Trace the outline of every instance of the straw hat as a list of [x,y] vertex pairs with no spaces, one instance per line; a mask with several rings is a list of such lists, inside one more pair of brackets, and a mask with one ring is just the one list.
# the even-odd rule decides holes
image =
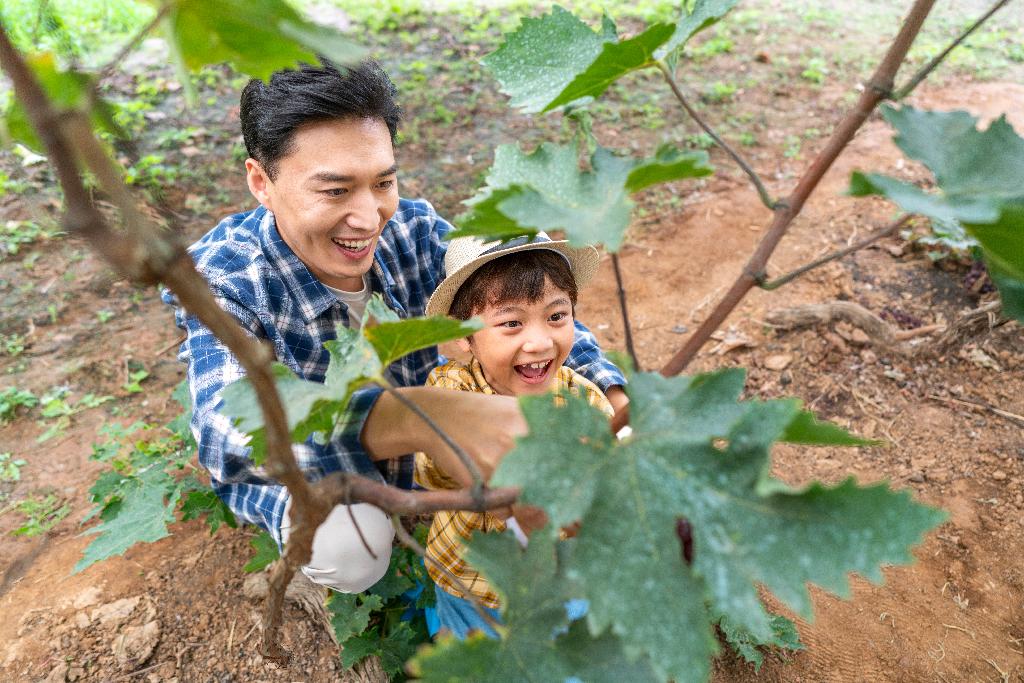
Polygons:
[[596,273],[600,259],[598,251],[592,246],[572,248],[566,240],[551,240],[545,232],[538,232],[534,238],[524,236],[502,243],[498,241],[485,242],[475,237],[464,237],[451,240],[445,258],[445,270],[447,277],[442,281],[428,301],[426,316],[444,316],[448,314],[456,293],[471,275],[483,265],[493,260],[516,252],[541,249],[553,251],[560,254],[567,260],[578,288],[582,288]]

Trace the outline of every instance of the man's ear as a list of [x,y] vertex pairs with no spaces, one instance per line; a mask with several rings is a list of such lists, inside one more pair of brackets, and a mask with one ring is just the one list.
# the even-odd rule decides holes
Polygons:
[[471,353],[471,342],[470,344],[471,337],[467,337],[454,341],[460,350],[465,353]]
[[273,184],[260,162],[252,158],[247,158],[245,162],[246,178],[249,189],[252,195],[269,210],[273,212],[272,200],[269,189]]

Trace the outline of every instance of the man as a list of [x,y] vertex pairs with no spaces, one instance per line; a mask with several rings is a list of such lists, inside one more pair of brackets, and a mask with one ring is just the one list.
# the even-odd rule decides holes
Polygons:
[[[253,336],[271,342],[278,360],[306,379],[323,383],[329,356],[322,343],[335,338],[336,325],[357,326],[370,295],[378,293],[401,318],[423,315],[429,297],[444,275],[445,235],[451,228],[426,201],[399,199],[394,144],[401,112],[394,100],[395,87],[375,62],[365,62],[351,69],[307,66],[274,74],[268,83],[253,79],[242,92],[240,118],[249,158],[245,162],[247,184],[260,207],[225,218],[190,249],[218,301]],[[237,360],[195,317],[178,308],[175,322],[188,333],[178,358],[189,364],[188,375],[194,408],[192,425],[202,465],[209,470],[214,490],[241,519],[266,528],[280,545],[288,538],[290,500],[286,489],[251,464],[245,437],[219,411],[221,390],[244,374]],[[405,488],[411,487],[414,451],[427,452],[449,472],[467,474],[456,457],[427,425],[392,396],[373,387],[356,393],[334,440],[323,446],[311,440],[292,447],[299,465],[311,480],[339,470],[355,472]],[[388,378],[471,454],[487,476],[526,426],[514,398],[440,390],[421,386],[438,361],[436,347],[405,356],[387,369]],[[358,592],[374,584],[387,569],[394,532],[385,514],[373,505],[338,506],[316,532],[311,563],[302,569],[312,580],[343,592]],[[603,357],[592,335],[580,326],[568,363],[604,390],[617,409],[626,403],[621,373]],[[351,524],[354,517],[377,558],[371,557]],[[176,303],[167,292],[164,301]]]

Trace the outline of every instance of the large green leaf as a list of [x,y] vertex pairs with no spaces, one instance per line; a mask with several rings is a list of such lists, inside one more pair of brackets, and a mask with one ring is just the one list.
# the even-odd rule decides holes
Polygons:
[[461,321],[439,316],[437,317],[412,319],[396,322],[384,322],[365,330],[365,336],[376,352],[382,364],[387,365],[404,356],[415,351],[449,341],[466,337],[481,329],[482,325],[478,320]]
[[[498,147],[484,190],[467,202],[471,209],[458,220],[472,226],[471,230],[459,230],[451,235],[486,234],[487,218],[498,212],[507,220],[494,222],[497,234],[512,234],[511,222],[518,226],[517,235],[537,231],[563,230],[570,241],[576,245],[602,243],[612,252],[618,249],[628,224],[633,203],[627,196],[625,184],[636,161],[614,155],[610,150],[598,147],[591,159],[592,170],[581,172],[578,165],[578,149],[575,144],[563,145],[545,143],[531,153],[524,153],[515,144]],[[477,206],[482,206],[486,213],[480,217],[473,217]],[[492,201],[492,193],[499,193],[500,201]]]
[[540,112],[580,74],[584,72],[601,53],[605,43],[616,40],[615,25],[605,16],[601,32],[595,32],[570,12],[556,5],[549,14],[536,18],[524,18],[516,32],[506,36],[505,41],[498,50],[484,58],[482,62],[494,75],[501,85],[501,90],[511,97],[511,105],[527,112]]
[[[711,630],[711,614],[723,615],[762,641],[771,638],[770,621],[757,596],[759,584],[808,617],[811,605],[806,585],[809,581],[844,596],[848,591],[847,573],[853,571],[879,582],[881,565],[912,561],[907,548],[945,517],[942,513],[913,502],[906,492],[892,492],[885,484],[857,487],[851,479],[831,488],[815,483],[797,490],[769,477],[771,445],[782,438],[818,443],[849,443],[853,438],[837,428],[810,420],[796,400],[738,401],[743,385],[743,371],[730,370],[689,378],[666,378],[652,374],[635,374],[630,383],[632,437],[622,442],[611,439],[606,425],[574,398],[562,409],[554,408],[550,397],[527,397],[521,401],[531,431],[499,465],[493,484],[522,486],[524,499],[544,507],[554,519],[553,529],[574,517],[583,520],[576,547],[566,570],[592,604],[587,623],[593,633],[611,626],[629,648],[647,653],[660,676],[681,681],[704,681],[715,645]],[[689,521],[693,539],[692,567],[684,561],[676,524],[682,519]],[[555,457],[567,476],[553,474]]]
[[683,45],[693,36],[716,23],[722,18],[737,4],[738,0],[697,0],[694,4],[691,11],[687,13],[684,5],[683,15],[676,25],[675,30],[671,37],[656,53],[656,58],[660,59]]
[[[72,70],[64,70],[59,67],[56,56],[52,53],[39,53],[25,56],[25,60],[52,104],[60,111],[72,111],[87,114],[95,128],[120,136],[122,132],[115,123],[111,106],[95,94],[95,79],[90,75]],[[20,102],[15,97],[10,97],[3,118],[2,132],[9,141],[18,142],[34,150],[42,151],[43,147],[35,133]]]
[[599,96],[617,79],[630,72],[653,65],[655,50],[669,39],[676,27],[671,24],[659,23],[651,26],[642,33],[628,40],[604,43],[601,52],[588,68],[573,79],[566,88],[544,107],[544,112],[569,104],[586,97],[595,98]]
[[266,80],[275,71],[296,66],[299,62],[318,63],[317,55],[322,55],[340,65],[356,63],[366,52],[336,30],[305,21],[285,0],[178,0],[173,2],[167,19],[170,35],[186,65],[193,70],[210,63],[230,62],[238,71]]
[[898,109],[887,107],[882,112],[897,131],[895,142],[908,156],[921,162],[933,172],[939,189],[937,193],[925,192],[912,185],[883,175],[854,173],[851,179],[850,193],[854,195],[883,194],[910,213],[919,213],[944,223],[959,222],[977,240],[994,282],[1000,291],[1006,313],[1024,322],[1024,182],[1024,139],[1017,135],[1004,116],[992,122],[984,131],[978,130],[976,119],[965,111],[934,112],[905,107]]
[[537,535],[524,551],[510,533],[502,534],[476,534],[467,545],[469,561],[489,579],[502,595],[504,604],[502,640],[490,640],[480,634],[463,641],[444,636],[432,647],[422,650],[410,664],[414,672],[425,681],[509,681],[564,681],[571,677],[587,682],[656,681],[644,659],[629,661],[625,656],[618,638],[610,633],[594,638],[578,623],[565,634],[568,621],[564,603],[570,596],[569,583],[557,564],[555,542],[550,535]]
[[[136,476],[131,486],[121,490],[122,500],[117,514],[83,533],[98,535],[85,550],[82,557],[75,566],[72,573],[77,573],[96,562],[113,556],[122,554],[136,543],[157,541],[169,535],[167,525],[174,521],[174,510],[177,504],[179,494],[174,479],[158,466],[154,466]],[[169,495],[171,500],[164,501]]]

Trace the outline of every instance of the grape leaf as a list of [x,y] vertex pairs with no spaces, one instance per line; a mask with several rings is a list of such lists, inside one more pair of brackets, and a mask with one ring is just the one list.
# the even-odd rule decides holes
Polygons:
[[[52,104],[60,111],[73,111],[87,114],[96,129],[104,130],[118,137],[124,137],[123,132],[114,121],[113,110],[109,104],[94,94],[95,78],[88,74],[72,70],[61,70],[53,53],[45,52],[25,56],[25,60]],[[44,150],[18,98],[10,97],[0,127],[4,138],[11,142],[18,142],[33,150],[40,151]]]
[[[295,373],[281,363],[274,363],[272,369],[276,385],[286,416],[288,428],[293,442],[301,443],[315,432],[330,432],[333,428],[336,416],[344,409],[347,390],[299,378]],[[222,391],[223,403],[221,412],[232,419],[238,429],[250,435],[251,458],[256,465],[261,465],[266,459],[266,440],[264,418],[257,395],[248,377],[244,377],[229,385]]]
[[[271,367],[286,415],[288,427],[293,443],[302,443],[312,436],[322,439],[331,435],[353,392],[367,382],[382,381],[382,368],[411,352],[447,341],[467,336],[479,329],[479,321],[456,321],[446,318],[413,318],[397,322],[377,295],[369,302],[363,323],[371,318],[388,320],[373,326],[366,324],[359,330],[338,326],[335,339],[323,344],[331,355],[323,384],[300,378],[284,364],[276,363]],[[259,466],[266,458],[265,426],[262,410],[250,379],[243,377],[225,388],[222,393],[224,403],[221,412],[233,420],[238,429],[250,435],[251,459]]]
[[254,573],[260,571],[278,559],[280,555],[278,547],[272,536],[267,531],[263,530],[250,540],[250,544],[256,552],[244,566],[242,570],[248,573]]
[[693,36],[716,23],[722,18],[737,4],[738,0],[697,0],[690,12],[686,13],[684,4],[684,15],[675,26],[675,31],[667,42],[661,46],[655,55],[656,58],[661,59],[669,53],[684,45]]
[[708,154],[703,151],[681,151],[666,142],[657,149],[654,157],[640,161],[634,166],[627,177],[626,188],[628,192],[633,193],[652,185],[681,179],[703,177],[713,173],[713,169],[710,165]]
[[379,596],[373,595],[339,593],[332,591],[329,596],[327,606],[337,641],[343,647],[348,639],[365,631],[369,624],[371,612],[383,606],[383,601]]
[[510,105],[531,113],[540,112],[600,55],[605,44],[616,39],[615,27],[611,20],[604,16],[601,32],[595,32],[570,12],[556,5],[549,14],[536,18],[524,18],[516,32],[506,35],[505,42],[494,52],[480,60],[494,75],[501,85],[501,91],[511,97]]
[[601,52],[591,64],[571,81],[556,97],[544,106],[544,111],[549,111],[577,101],[586,97],[595,98],[601,95],[615,80],[632,71],[644,68],[653,64],[655,50],[671,37],[676,27],[672,24],[658,23],[649,27],[642,33],[628,40],[604,43]]
[[120,489],[121,502],[117,515],[102,519],[101,523],[83,533],[98,535],[85,550],[82,557],[75,566],[72,573],[78,573],[97,561],[122,554],[136,543],[156,541],[169,535],[167,525],[175,521],[173,512],[177,504],[179,492],[175,481],[161,468],[155,466],[139,473],[132,480],[130,485]]
[[910,184],[878,174],[853,173],[849,192],[854,195],[883,194],[910,213],[919,213],[943,222],[959,222],[979,243],[983,258],[1002,297],[1004,312],[1024,322],[1024,187],[1020,180],[1024,175],[1024,139],[1017,135],[1004,116],[994,121],[983,132],[977,129],[977,120],[965,111],[934,112],[905,107],[899,108],[887,107],[882,110],[885,118],[898,131],[894,141],[908,156],[921,162],[934,173],[939,193],[925,192]]
[[[499,211],[508,221],[495,221],[497,232],[504,234],[509,233],[510,220],[520,227],[516,235],[538,230],[563,230],[570,241],[576,245],[602,243],[611,251],[617,250],[628,226],[632,202],[625,191],[625,183],[635,164],[634,160],[616,156],[609,150],[599,147],[591,158],[592,170],[581,172],[578,165],[578,149],[575,144],[563,145],[544,143],[530,154],[524,153],[515,145],[503,145],[498,148],[487,179],[487,186],[475,197],[467,201],[470,211],[459,218],[477,228],[484,229],[488,218]],[[477,204],[482,204],[488,214],[476,219],[472,215]],[[494,191],[504,191],[499,202],[488,201]],[[451,233],[452,238],[466,234],[460,230]]]
[[578,622],[564,634],[568,621],[564,603],[570,596],[569,583],[556,564],[556,545],[552,535],[536,535],[524,551],[511,533],[501,534],[475,534],[467,544],[467,559],[490,580],[503,597],[503,636],[501,640],[492,640],[476,634],[462,642],[450,636],[440,638],[434,646],[422,649],[410,664],[414,674],[426,681],[563,681],[571,677],[584,681],[655,681],[652,672],[643,658],[633,661],[627,660],[617,637],[609,633],[594,639]]
[[743,628],[734,624],[727,618],[721,618],[719,625],[729,645],[748,662],[753,663],[757,672],[763,663],[763,655],[760,648],[773,646],[778,648],[790,650],[799,650],[804,649],[794,623],[782,615],[772,614],[770,620],[771,636],[766,640],[759,639]]
[[[522,486],[524,499],[547,509],[554,529],[574,517],[583,521],[567,571],[592,605],[587,620],[592,633],[611,626],[629,648],[648,653],[660,677],[684,681],[705,680],[714,646],[710,613],[723,615],[758,638],[770,637],[770,621],[757,596],[758,583],[805,616],[811,615],[807,581],[844,596],[848,591],[847,572],[856,571],[875,581],[881,580],[880,565],[911,562],[908,547],[944,518],[943,513],[913,502],[906,492],[891,492],[884,483],[860,488],[850,479],[831,488],[815,483],[798,490],[769,477],[771,444],[781,439],[815,443],[847,444],[853,438],[838,429],[809,419],[796,400],[738,401],[745,377],[740,369],[686,378],[666,378],[650,374],[635,374],[630,383],[632,437],[620,442],[609,437],[607,424],[589,417],[578,399],[568,399],[565,408],[554,408],[550,396],[520,399],[531,431],[500,464],[492,484]],[[684,562],[676,525],[681,518],[689,521],[693,539],[693,566]],[[553,476],[552,453],[568,475]]]
[[266,80],[274,71],[294,67],[300,62],[314,64],[318,62],[318,55],[323,55],[338,65],[353,64],[363,57],[366,51],[335,30],[306,21],[283,0],[221,0],[217,2],[202,0],[180,0],[171,4],[166,23],[169,28],[169,39],[173,41],[186,66],[193,70],[207,64],[230,62],[238,71]]
[[222,524],[232,528],[237,528],[237,522],[235,516],[223,501],[209,488],[202,489],[190,491],[182,504],[181,511],[181,520],[186,521],[204,516],[211,534],[215,533]]
[[382,364],[387,365],[412,352],[445,342],[466,337],[481,329],[482,325],[479,320],[461,321],[445,317],[437,317],[409,319],[397,322],[383,322],[364,331],[365,336],[376,352]]

